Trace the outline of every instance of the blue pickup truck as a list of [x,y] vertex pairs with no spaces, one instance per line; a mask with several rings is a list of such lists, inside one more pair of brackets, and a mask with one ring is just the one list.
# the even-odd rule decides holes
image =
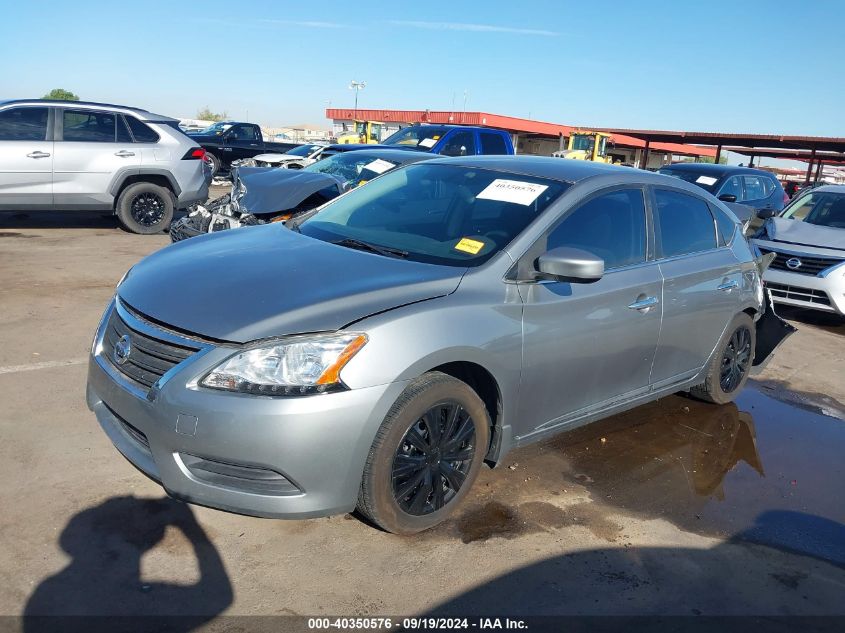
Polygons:
[[357,149],[371,149],[375,147],[420,151],[447,156],[492,155],[511,155],[515,153],[510,135],[505,131],[492,128],[468,126],[450,125],[419,124],[402,128],[377,145],[350,145],[336,146],[346,151]]

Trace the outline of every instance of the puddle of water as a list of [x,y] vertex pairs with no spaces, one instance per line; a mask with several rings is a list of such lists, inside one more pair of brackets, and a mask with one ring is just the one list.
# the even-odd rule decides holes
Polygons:
[[757,541],[781,546],[845,563],[845,465],[845,421],[768,397],[754,387],[746,388],[735,404],[716,406],[675,395],[555,438],[546,444],[562,456],[562,486],[582,485],[595,501],[643,516],[664,518],[686,530],[720,537],[742,536]]
[[464,511],[430,534],[435,538],[460,539],[465,543],[518,536],[578,526],[586,528],[603,541],[624,543],[618,514],[667,519],[681,529],[705,535],[763,543],[845,565],[845,420],[821,415],[805,407],[770,397],[753,384],[745,389],[735,404],[717,406],[674,395],[512,453],[503,468],[482,472]]

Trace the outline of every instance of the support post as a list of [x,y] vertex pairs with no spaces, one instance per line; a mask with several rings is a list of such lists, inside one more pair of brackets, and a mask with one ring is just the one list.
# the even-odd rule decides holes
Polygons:
[[722,145],[721,144],[717,146],[717,148],[716,153],[714,161],[715,164],[719,164],[721,156],[722,149]]
[[642,169],[647,169],[649,155],[650,141],[646,140],[642,155],[640,167]]
[[814,146],[811,151],[811,155],[806,174],[805,179],[805,185],[809,185],[812,173],[813,165],[815,161],[816,150]]

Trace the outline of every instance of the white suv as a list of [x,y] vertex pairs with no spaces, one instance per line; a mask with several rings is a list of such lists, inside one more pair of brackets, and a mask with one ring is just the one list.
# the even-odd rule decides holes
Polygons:
[[0,210],[74,210],[113,211],[127,231],[145,234],[157,233],[168,228],[175,210],[206,200],[211,174],[204,159],[205,151],[178,129],[178,120],[135,108],[97,103],[41,100],[0,101]]

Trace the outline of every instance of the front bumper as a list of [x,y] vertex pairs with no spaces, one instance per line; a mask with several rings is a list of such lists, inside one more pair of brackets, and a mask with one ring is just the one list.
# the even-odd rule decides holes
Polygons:
[[816,276],[777,270],[769,268],[764,272],[763,279],[766,286],[771,292],[773,300],[777,303],[827,312],[841,315],[845,315],[845,277],[842,270],[835,270],[827,276]]
[[[355,508],[365,460],[379,426],[406,383],[396,383],[315,396],[279,398],[237,394],[199,387],[196,380],[233,352],[232,348],[207,346],[163,375],[150,390],[128,378],[109,360],[110,350],[103,349],[103,331],[112,310],[117,309],[112,303],[100,327],[89,364],[87,404],[117,449],[140,470],[161,484],[171,496],[198,504],[249,515],[284,518],[303,518],[348,512]],[[141,321],[132,321],[129,315],[127,324],[149,335],[163,332]]]

